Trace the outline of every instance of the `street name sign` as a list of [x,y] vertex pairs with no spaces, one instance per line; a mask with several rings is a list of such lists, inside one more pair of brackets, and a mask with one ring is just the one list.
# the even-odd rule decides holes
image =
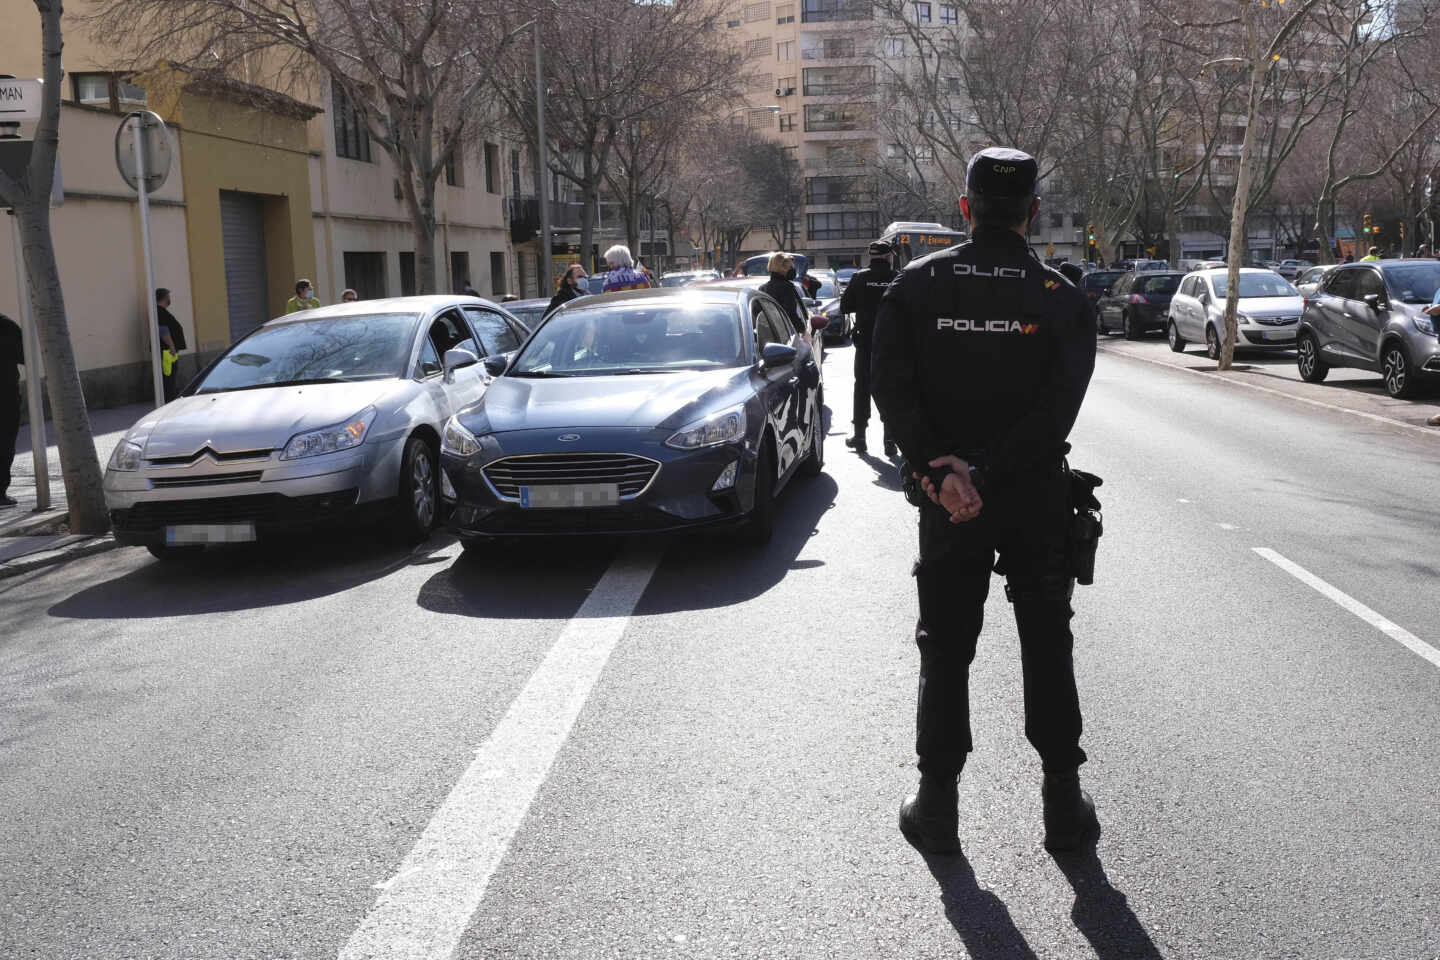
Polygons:
[[40,119],[43,84],[38,80],[0,79],[0,122],[24,122]]

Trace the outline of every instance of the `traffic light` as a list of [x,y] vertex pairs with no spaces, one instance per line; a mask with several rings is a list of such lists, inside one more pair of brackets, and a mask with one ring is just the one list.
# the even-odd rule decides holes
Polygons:
[[1405,235],[1405,223],[1403,220],[1399,222],[1398,229],[1398,234],[1400,239],[1404,241]]
[[1095,228],[1093,224],[1087,225],[1087,235],[1089,243],[1095,243],[1096,237]]
[[1367,211],[1363,216],[1363,233],[1367,235],[1372,234],[1374,231],[1372,224],[1372,215]]

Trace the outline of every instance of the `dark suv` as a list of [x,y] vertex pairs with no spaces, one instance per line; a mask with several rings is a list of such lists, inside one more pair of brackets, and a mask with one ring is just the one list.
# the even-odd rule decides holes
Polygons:
[[1440,344],[1436,335],[1436,321],[1424,313],[1440,284],[1440,260],[1386,260],[1342,265],[1332,270],[1312,296],[1306,299],[1297,339],[1297,365],[1304,381],[1322,382],[1331,367],[1353,367],[1379,372],[1391,397],[1410,397],[1424,381],[1440,379]]
[[1178,272],[1159,272],[1144,271],[1128,273],[1116,280],[1108,292],[1100,297],[1097,306],[1098,333],[1105,334],[1114,329],[1123,332],[1126,339],[1133,340],[1150,331],[1163,331],[1167,328],[1171,300],[1185,274]]

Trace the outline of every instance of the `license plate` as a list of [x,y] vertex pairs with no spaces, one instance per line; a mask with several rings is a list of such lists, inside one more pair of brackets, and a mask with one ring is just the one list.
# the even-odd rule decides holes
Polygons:
[[237,524],[200,524],[167,526],[165,537],[167,545],[195,545],[249,542],[256,540],[254,523],[239,523]]
[[522,508],[537,509],[575,508],[612,506],[621,502],[617,484],[581,484],[557,485],[524,486],[520,487],[520,500]]

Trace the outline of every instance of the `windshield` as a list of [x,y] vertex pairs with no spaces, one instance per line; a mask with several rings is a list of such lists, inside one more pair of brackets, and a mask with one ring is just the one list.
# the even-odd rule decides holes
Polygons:
[[687,285],[693,282],[699,278],[697,274],[673,274],[671,275],[663,276],[660,281],[661,287],[678,287]]
[[[1275,274],[1265,273],[1242,274],[1239,279],[1239,298],[1299,297],[1299,293],[1289,282]],[[1228,288],[1228,276],[1224,274],[1217,274],[1210,277],[1216,297],[1226,297]]]
[[318,318],[263,327],[235,345],[210,371],[196,389],[199,394],[300,383],[339,382],[396,378],[405,375],[414,339],[416,316],[409,313]]
[[1431,304],[1440,283],[1440,261],[1388,266],[1383,270],[1389,290],[1394,298],[1406,304]]
[[837,296],[834,283],[828,280],[823,280],[816,295],[816,299],[822,300],[831,299]]
[[641,301],[605,306],[573,308],[553,316],[531,339],[506,375],[519,377],[592,376],[708,369],[741,366],[745,361],[738,310],[735,304],[699,301],[650,303]]
[[538,302],[519,305],[513,302],[505,305],[505,309],[528,329],[532,329],[539,324],[548,305],[548,301],[536,301]]
[[1107,287],[1125,273],[1121,271],[1094,271],[1084,277],[1084,284],[1087,289],[1101,289]]
[[1137,292],[1143,294],[1173,294],[1177,289],[1183,275],[1177,274],[1162,274],[1153,276],[1147,275],[1139,276],[1131,292]]

